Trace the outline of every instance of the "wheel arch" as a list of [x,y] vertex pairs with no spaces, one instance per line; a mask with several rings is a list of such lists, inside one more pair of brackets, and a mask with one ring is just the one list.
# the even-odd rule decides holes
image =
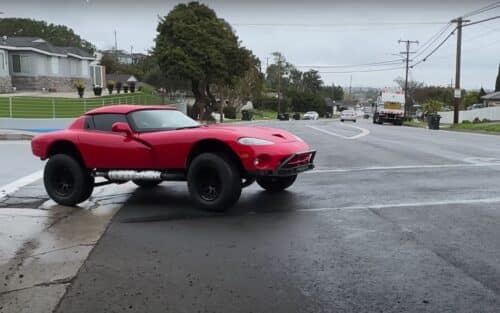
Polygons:
[[197,142],[192,148],[189,153],[188,157],[186,161],[186,169],[189,169],[189,166],[196,156],[202,153],[211,153],[222,154],[230,158],[237,166],[242,176],[246,176],[246,171],[241,160],[233,149],[226,143],[220,140],[214,139],[204,139]]
[[48,148],[47,153],[47,157],[49,158],[57,154],[65,154],[71,156],[76,159],[79,163],[85,167],[86,167],[85,161],[84,160],[77,146],[72,142],[68,140],[55,140]]

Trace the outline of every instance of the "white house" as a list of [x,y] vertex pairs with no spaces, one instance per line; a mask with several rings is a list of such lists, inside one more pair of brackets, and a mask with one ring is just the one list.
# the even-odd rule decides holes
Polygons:
[[4,37],[0,39],[0,92],[10,92],[14,87],[18,90],[40,90],[67,91],[74,90],[73,86],[73,81],[80,80],[87,84],[89,88],[94,83],[91,74],[91,62],[95,59],[93,55],[82,49],[74,47],[57,47],[40,38],[28,37]]

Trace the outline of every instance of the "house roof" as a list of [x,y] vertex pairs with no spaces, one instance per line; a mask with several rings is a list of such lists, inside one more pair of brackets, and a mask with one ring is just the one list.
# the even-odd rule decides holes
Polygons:
[[106,79],[109,80],[118,81],[122,83],[132,82],[136,82],[138,81],[136,77],[134,75],[126,74],[106,74]]
[[482,97],[481,98],[481,99],[486,100],[500,100],[500,91],[496,92],[494,92],[486,95]]
[[102,107],[86,112],[85,115],[104,114],[126,114],[137,111],[144,110],[178,110],[174,107],[165,105],[110,105],[108,106]]
[[76,58],[94,60],[94,57],[88,52],[80,48],[74,47],[61,47],[55,46],[48,42],[43,39],[36,37],[0,37],[0,49],[19,51],[33,51],[39,53],[53,56],[66,57],[70,56]]

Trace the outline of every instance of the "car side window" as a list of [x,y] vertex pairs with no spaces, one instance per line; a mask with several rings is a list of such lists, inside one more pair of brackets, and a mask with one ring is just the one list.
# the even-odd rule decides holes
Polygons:
[[[87,129],[91,129],[100,131],[111,132],[112,130],[112,125],[117,122],[123,122],[127,123],[126,115],[122,114],[97,114],[92,116],[92,119],[93,123],[88,123],[90,127]],[[87,126],[87,122],[86,123],[86,128]]]

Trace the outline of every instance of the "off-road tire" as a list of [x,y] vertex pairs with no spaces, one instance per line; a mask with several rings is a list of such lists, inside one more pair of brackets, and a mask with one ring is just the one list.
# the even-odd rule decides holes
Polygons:
[[240,172],[235,162],[225,155],[212,153],[202,153],[194,158],[189,167],[187,177],[188,188],[192,199],[197,207],[211,211],[222,212],[227,210],[233,206],[238,200],[241,194],[242,186],[242,181]]
[[47,161],[44,171],[44,182],[45,188],[50,198],[59,204],[69,206],[74,206],[86,200],[91,196],[94,186],[94,179],[91,175],[90,171],[84,167],[81,163],[71,156],[64,154],[56,154]]
[[270,176],[258,177],[257,179],[257,183],[264,189],[271,192],[277,192],[282,191],[286,189],[292,185],[295,181],[297,177],[297,175],[292,175],[294,176],[277,177],[279,176]]
[[162,181],[156,180],[133,180],[132,182],[138,186],[139,187],[146,189],[150,189],[158,186],[161,182]]

